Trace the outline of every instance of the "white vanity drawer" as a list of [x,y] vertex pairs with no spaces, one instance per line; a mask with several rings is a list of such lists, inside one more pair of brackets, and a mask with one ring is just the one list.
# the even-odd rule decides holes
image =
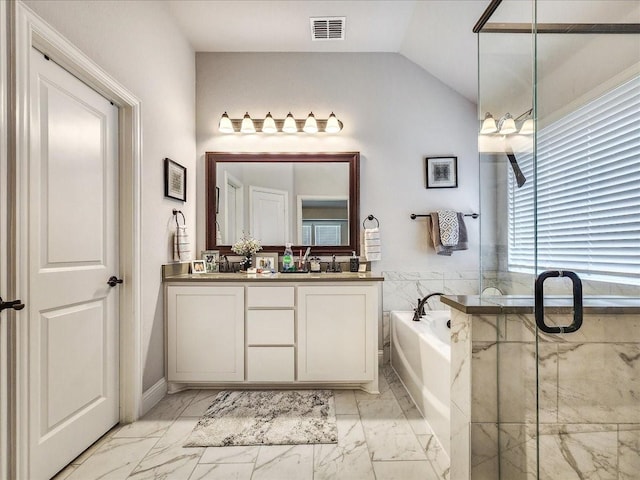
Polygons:
[[249,308],[260,307],[294,307],[294,286],[258,286],[251,286],[247,288],[247,305]]
[[294,310],[249,310],[247,313],[247,345],[294,345]]
[[295,380],[294,373],[294,347],[248,347],[247,358],[247,381],[268,381],[287,382]]

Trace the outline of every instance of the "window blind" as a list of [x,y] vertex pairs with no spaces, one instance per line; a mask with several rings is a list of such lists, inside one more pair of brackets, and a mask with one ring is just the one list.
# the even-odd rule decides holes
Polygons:
[[531,153],[518,155],[518,161],[525,176],[531,180],[519,189],[510,174],[508,187],[508,265],[510,271],[536,273],[535,245],[537,232],[537,270],[560,269],[574,270],[584,278],[640,285],[640,77],[636,77],[538,131],[537,167],[534,173],[534,159]]

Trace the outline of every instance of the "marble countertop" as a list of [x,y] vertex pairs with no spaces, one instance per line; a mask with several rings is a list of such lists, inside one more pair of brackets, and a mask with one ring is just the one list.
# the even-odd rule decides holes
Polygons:
[[[452,308],[467,314],[534,314],[534,296],[507,295],[501,296],[455,295],[441,296],[441,301]],[[588,314],[640,314],[640,298],[634,297],[612,296],[584,296],[583,301],[583,313]],[[566,296],[545,296],[545,312],[552,313],[573,313],[572,297]]]
[[370,272],[362,273],[353,273],[349,272],[337,273],[326,273],[280,273],[258,274],[236,273],[216,273],[194,274],[183,274],[167,275],[163,276],[163,282],[245,282],[249,281],[254,282],[332,282],[377,281],[384,281],[383,277]]

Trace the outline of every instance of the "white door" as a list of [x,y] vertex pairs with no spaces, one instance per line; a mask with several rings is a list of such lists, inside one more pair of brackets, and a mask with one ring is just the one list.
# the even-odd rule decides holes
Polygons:
[[117,186],[118,162],[118,110],[107,100],[38,52],[32,49],[30,81],[30,130],[28,214],[29,222],[28,244],[22,243],[23,251],[28,251],[28,295],[26,299],[29,317],[29,480],[48,479],[119,421],[118,338],[118,287],[111,288],[107,283],[109,276],[118,275]]
[[224,184],[225,196],[225,202],[223,211],[224,215],[224,226],[225,244],[231,245],[237,242],[240,238],[244,229],[243,212],[243,202],[244,188],[242,183],[226,171],[224,173],[225,182]]
[[251,235],[265,245],[281,245],[292,241],[288,231],[288,192],[264,187],[250,186],[250,215]]

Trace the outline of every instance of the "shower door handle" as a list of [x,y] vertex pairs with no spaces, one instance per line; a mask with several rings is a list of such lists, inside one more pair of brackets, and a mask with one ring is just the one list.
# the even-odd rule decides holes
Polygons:
[[[569,271],[545,271],[538,276],[535,282],[535,318],[538,328],[545,333],[554,334],[571,333],[576,331],[581,327],[583,320],[583,308],[582,285],[581,281],[576,273]],[[543,285],[545,280],[551,277],[567,277],[571,279],[573,286],[573,321],[570,325],[564,326],[550,326],[545,323],[544,318],[544,290]]]

